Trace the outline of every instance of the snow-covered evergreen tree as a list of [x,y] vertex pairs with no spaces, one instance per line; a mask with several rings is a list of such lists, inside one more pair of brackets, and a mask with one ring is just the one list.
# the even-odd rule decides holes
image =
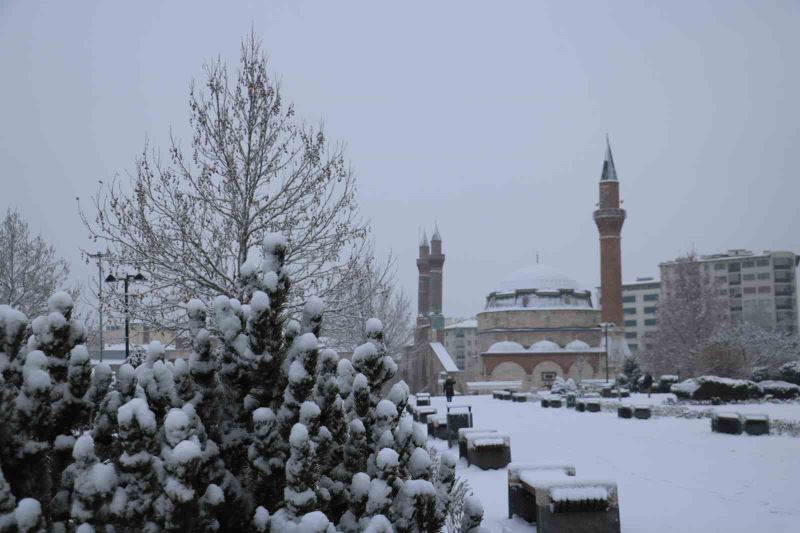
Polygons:
[[122,364],[113,380],[107,364],[91,370],[80,324],[71,318],[72,304],[62,293],[51,299],[51,313],[28,329],[26,317],[6,307],[0,308],[0,454],[0,526],[23,531],[110,531],[225,531],[336,532],[438,531],[464,495],[455,479],[455,462],[450,456],[432,457],[426,449],[426,430],[406,413],[409,389],[400,381],[383,394],[398,368],[383,344],[381,322],[373,319],[366,323],[367,341],[355,350],[353,361],[340,360],[334,350],[319,348],[324,308],[320,299],[310,297],[298,322],[291,319],[285,305],[289,280],[282,265],[287,241],[271,234],[265,241],[263,258],[246,262],[242,275],[245,303],[222,296],[214,301],[214,319],[220,342],[209,332],[205,305],[193,300],[187,306],[193,348],[189,361],[168,361],[159,342],[149,344],[145,361],[137,368]]

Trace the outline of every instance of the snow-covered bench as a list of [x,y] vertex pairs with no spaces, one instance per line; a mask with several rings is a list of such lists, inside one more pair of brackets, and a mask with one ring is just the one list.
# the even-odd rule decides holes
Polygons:
[[472,415],[471,405],[447,405],[447,412],[446,416],[447,422],[447,433],[448,447],[458,440],[459,430],[464,429],[472,428],[472,424],[473,420]]
[[530,522],[535,522],[537,509],[534,486],[522,482],[520,474],[530,472],[538,476],[549,476],[558,477],[575,476],[575,465],[568,463],[510,463],[508,467],[508,514],[509,520],[515,514]]
[[741,435],[743,429],[742,424],[742,419],[740,413],[730,412],[717,412],[712,416],[711,423],[712,432]]
[[431,402],[430,393],[416,393],[416,404],[418,407],[425,406],[430,406]]
[[447,440],[447,415],[441,414],[432,414],[427,417],[428,433],[432,437],[444,440]]
[[639,419],[650,419],[652,414],[650,406],[646,405],[636,405],[633,410],[633,414],[634,418]]
[[575,407],[576,411],[581,412],[585,412],[586,410],[586,400],[582,399],[576,399]]
[[601,410],[601,404],[599,400],[595,399],[590,399],[585,402],[587,412],[600,412]]
[[567,532],[596,533],[620,533],[620,526],[617,484],[614,480],[592,479],[582,479],[578,477],[562,477],[542,475],[535,472],[524,472],[519,476],[523,482],[534,487],[537,507],[537,533],[563,533]]
[[633,415],[633,410],[631,406],[624,405],[620,405],[617,409],[617,414],[619,418],[631,419]]
[[462,429],[458,429],[458,435],[459,457],[467,458],[467,436],[471,434],[497,434],[497,430],[492,429],[464,428],[460,428]]
[[503,468],[511,462],[510,438],[507,434],[493,433],[488,434],[472,433],[466,434],[467,454],[467,461],[469,465],[474,465],[484,470]]
[[517,392],[512,394],[511,400],[514,402],[524,403],[529,402],[534,400],[535,395],[527,392]]
[[416,407],[413,413],[415,421],[425,424],[427,424],[427,417],[437,413],[437,409],[433,407],[428,406]]
[[769,416],[765,414],[750,414],[744,416],[743,428],[745,433],[749,435],[762,435],[769,434],[770,428]]
[[512,395],[513,393],[509,390],[496,390],[494,391],[493,392],[493,398],[503,400],[510,400],[512,399]]

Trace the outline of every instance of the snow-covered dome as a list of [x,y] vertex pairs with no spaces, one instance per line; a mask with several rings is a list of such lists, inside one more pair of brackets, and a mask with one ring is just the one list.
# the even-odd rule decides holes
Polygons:
[[502,341],[493,344],[489,349],[487,353],[502,353],[517,352],[521,352],[525,351],[523,346],[517,342],[509,341]]
[[574,280],[561,272],[551,267],[542,265],[536,265],[520,269],[512,273],[504,279],[496,290],[496,292],[500,292],[535,289],[553,290],[564,289],[571,289],[576,290],[580,288],[578,283]]
[[561,347],[556,343],[552,341],[546,340],[542,340],[535,343],[530,347],[529,351],[536,352],[553,352],[560,351]]
[[590,350],[590,345],[583,341],[577,339],[570,342],[565,346],[565,350],[570,351],[581,351],[581,352]]

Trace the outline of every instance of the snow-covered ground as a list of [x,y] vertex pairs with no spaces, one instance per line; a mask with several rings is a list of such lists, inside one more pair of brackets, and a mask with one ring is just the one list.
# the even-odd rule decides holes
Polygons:
[[[543,409],[536,403],[512,403],[485,395],[459,397],[456,403],[473,405],[474,427],[499,430],[510,435],[513,462],[566,461],[576,464],[578,475],[616,479],[619,489],[622,531],[628,533],[792,532],[800,531],[800,439],[780,436],[733,436],[711,433],[709,419],[654,418],[649,420],[619,419],[612,413],[580,413],[570,409]],[[458,465],[458,475],[467,478],[485,506],[485,525],[493,532],[532,532],[536,528],[516,517],[512,520],[507,519],[507,473],[506,469],[483,471],[462,461]],[[769,412],[776,407],[789,412],[795,406],[783,404],[728,406],[726,410]],[[444,414],[444,398],[434,397],[431,404]],[[445,441],[431,440],[433,445],[441,449],[447,448]],[[646,403],[636,396],[630,403]],[[793,418],[800,418],[795,408]]]

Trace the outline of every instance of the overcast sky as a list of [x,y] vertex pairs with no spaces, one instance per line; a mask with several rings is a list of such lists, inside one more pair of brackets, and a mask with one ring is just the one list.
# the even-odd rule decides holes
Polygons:
[[800,250],[798,203],[800,188],[800,3],[795,1],[555,2],[299,2],[62,2],[0,0],[0,208],[15,207],[72,262],[78,280],[96,272],[79,263],[78,247],[91,247],[77,213],[75,197],[88,199],[101,181],[130,171],[147,134],[154,146],[164,146],[169,129],[188,141],[188,89],[190,78],[202,76],[202,61],[219,55],[236,64],[240,39],[252,28],[261,36],[287,96],[306,120],[325,120],[328,136],[345,142],[358,177],[361,211],[371,222],[381,253],[392,251],[399,257],[399,280],[416,305],[416,258],[419,229],[439,223],[446,253],[444,308],[446,316],[472,316],[483,307],[485,295],[513,270],[535,263],[535,257],[593,288],[599,281],[599,245],[593,219],[606,133],[610,135],[628,219],[623,230],[623,278],[658,274],[658,263],[691,250],[705,254],[735,248]]

